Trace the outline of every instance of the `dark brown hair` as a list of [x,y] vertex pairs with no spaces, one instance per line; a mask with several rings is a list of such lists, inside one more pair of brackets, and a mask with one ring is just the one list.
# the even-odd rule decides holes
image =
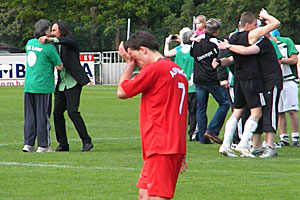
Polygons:
[[146,47],[153,51],[159,51],[159,45],[156,39],[150,32],[144,31],[137,31],[129,37],[129,39],[125,42],[124,46],[126,50],[129,48],[133,49],[134,50],[138,50],[141,46]]

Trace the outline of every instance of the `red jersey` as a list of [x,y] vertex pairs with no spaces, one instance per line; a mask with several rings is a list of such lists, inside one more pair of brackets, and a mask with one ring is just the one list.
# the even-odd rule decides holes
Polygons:
[[153,154],[186,154],[186,138],[187,116],[187,79],[182,69],[169,59],[159,59],[158,61],[145,65],[140,71],[140,73],[130,80],[126,80],[121,83],[122,88],[128,97],[132,97],[142,92],[140,111],[140,128],[142,145],[143,159]]

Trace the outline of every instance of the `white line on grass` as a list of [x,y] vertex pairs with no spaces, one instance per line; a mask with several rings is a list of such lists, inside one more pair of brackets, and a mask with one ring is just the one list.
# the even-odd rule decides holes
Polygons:
[[117,91],[117,87],[101,87],[103,88],[96,87],[98,88],[90,87],[85,87],[84,90],[113,90]]
[[[123,138],[92,138],[93,141],[102,140],[133,140],[140,139],[140,137],[125,137]],[[69,141],[82,141],[79,139],[72,139]]]
[[293,173],[287,172],[283,172],[265,171],[250,171],[244,172],[246,171],[241,171],[231,170],[233,171],[225,170],[207,170],[203,171],[199,170],[187,170],[187,172],[200,173],[206,172],[205,173],[221,174],[219,173],[228,174],[232,173],[237,174],[243,174],[247,173],[252,174],[269,175],[281,175],[286,176],[290,175],[295,176],[299,176],[300,174],[300,173],[296,172],[291,172]]
[[14,143],[8,143],[0,144],[0,146],[5,146],[14,145],[25,144],[22,142],[18,142]]
[[[74,169],[81,169],[100,170],[106,170],[125,171],[140,171],[140,169],[134,168],[108,167],[93,167],[77,166],[59,165],[51,164],[27,163],[7,162],[0,162],[0,165],[5,166],[19,166],[34,167],[51,168],[55,168]],[[291,173],[279,172],[274,172],[260,171],[262,172],[256,171],[247,171],[247,173],[253,174],[268,175],[272,175],[274,174],[279,175],[283,175],[288,176],[286,175],[299,176],[300,174],[300,173],[295,172]],[[244,174],[245,172],[243,171],[237,171],[219,170],[208,170],[209,172],[217,174],[227,174],[232,173],[239,174]],[[187,170],[187,173],[191,172],[192,173],[203,173],[203,171],[199,170]]]
[[[136,140],[141,138],[139,137],[125,137],[123,138],[92,138],[93,141],[110,140]],[[22,142],[17,142],[15,143],[6,143],[0,144],[0,146],[4,146],[15,145],[19,145],[24,143]],[[82,141],[79,139],[71,139],[68,141]]]
[[54,168],[59,168],[76,169],[83,169],[100,170],[115,170],[119,171],[123,170],[128,171],[135,171],[140,169],[132,168],[122,168],[104,167],[94,167],[76,166],[58,165],[46,164],[42,164],[36,163],[38,164],[32,163],[26,163],[8,162],[0,162],[0,165],[7,166],[20,166],[37,167]]

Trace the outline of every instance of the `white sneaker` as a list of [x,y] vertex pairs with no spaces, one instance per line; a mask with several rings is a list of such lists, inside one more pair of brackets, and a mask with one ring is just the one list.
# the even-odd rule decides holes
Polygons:
[[272,149],[272,148],[268,146],[264,151],[262,155],[258,157],[262,158],[273,157],[279,156],[278,155],[275,148]]
[[52,153],[56,151],[49,147],[38,147],[37,151],[35,152],[42,153]]
[[234,150],[235,150],[235,149],[237,145],[237,144],[232,143],[231,145],[231,149]]
[[237,145],[236,149],[235,150],[240,153],[241,153],[241,157],[256,157],[252,154],[251,154],[248,148]]
[[253,144],[254,143],[250,140],[249,139],[248,145],[250,148]]
[[250,150],[250,152],[251,154],[257,156],[255,155],[260,155],[264,152],[264,148],[263,150],[262,146],[258,148],[251,147]]
[[23,149],[21,150],[24,152],[35,152],[35,147],[33,146],[28,145],[24,145]]
[[234,153],[231,149],[226,147],[222,145],[221,145],[219,149],[219,153],[220,153],[225,156],[232,157],[238,157],[238,156],[234,154]]

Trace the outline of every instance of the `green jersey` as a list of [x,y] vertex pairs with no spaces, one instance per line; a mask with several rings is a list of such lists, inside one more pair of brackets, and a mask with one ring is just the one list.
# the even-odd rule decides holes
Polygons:
[[[185,74],[189,82],[193,71],[194,65],[194,58],[190,56],[190,45],[186,45],[186,43],[184,46],[180,46],[176,48],[177,51],[175,59],[175,63],[181,67]],[[196,91],[195,85],[194,83],[191,87],[189,84],[188,89],[188,93],[195,93]]]
[[54,66],[57,66],[61,64],[61,60],[53,44],[48,43],[42,44],[36,39],[30,39],[25,47],[26,53],[26,64],[25,83],[24,92],[33,93],[39,93],[44,94],[49,93],[53,93],[55,89],[54,84]]
[[[291,55],[296,54],[297,56],[298,52],[293,42],[290,38],[286,37],[276,37],[278,41],[277,42],[278,47],[284,59],[285,58],[289,58]],[[291,65],[281,64],[281,67],[284,80],[294,80],[298,82],[297,67],[296,65]]]
[[272,44],[275,50],[278,61],[279,60],[283,58],[279,49],[277,43],[272,40],[269,41],[272,43]]

